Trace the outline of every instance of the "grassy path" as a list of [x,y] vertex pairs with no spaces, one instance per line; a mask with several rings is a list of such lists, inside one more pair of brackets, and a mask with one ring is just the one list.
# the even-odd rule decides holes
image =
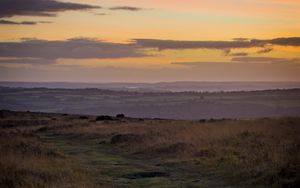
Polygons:
[[103,144],[98,144],[93,141],[88,139],[84,139],[70,135],[44,134],[40,136],[44,141],[52,145],[66,154],[72,156],[75,160],[79,162],[81,166],[89,171],[97,183],[96,187],[204,187],[221,187],[206,177],[202,177],[199,172],[199,169],[194,169],[188,166],[184,163],[175,163],[166,165],[163,161],[155,160],[149,160],[121,155],[113,151],[110,146]]

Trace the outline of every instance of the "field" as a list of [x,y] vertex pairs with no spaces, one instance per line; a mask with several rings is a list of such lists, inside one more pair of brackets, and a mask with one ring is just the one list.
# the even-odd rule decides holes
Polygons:
[[178,120],[118,117],[61,114],[55,113],[17,112],[2,110],[0,114],[0,187],[46,187],[169,187],[297,187],[300,183],[300,118],[263,118],[244,120],[226,119]]

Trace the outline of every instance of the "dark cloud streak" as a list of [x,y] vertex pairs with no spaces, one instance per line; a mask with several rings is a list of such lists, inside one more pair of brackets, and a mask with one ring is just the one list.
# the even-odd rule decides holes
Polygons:
[[138,7],[124,6],[115,6],[117,7],[112,7],[108,9],[115,11],[116,10],[134,11],[140,11],[145,9]]
[[147,55],[140,52],[141,48],[135,44],[131,44],[113,43],[94,40],[92,39],[79,38],[63,41],[50,41],[33,39],[27,40],[20,42],[4,42],[0,43],[0,57],[28,58],[34,58],[51,59],[55,60],[60,58],[81,59],[104,58],[114,58],[137,57],[142,57]]
[[18,22],[6,20],[0,20],[0,25],[36,25],[37,23],[38,22],[28,21]]
[[245,52],[236,52],[238,53],[234,53],[228,54],[231,56],[246,56],[249,54]]
[[66,2],[61,2],[53,0],[1,0],[0,3],[0,18],[6,17],[21,16],[56,16],[57,13],[60,12],[71,10],[86,10],[100,8],[102,7],[96,6],[86,4],[82,4]]
[[173,49],[195,49],[199,48],[214,49],[220,49],[222,50],[234,48],[242,48],[261,47],[265,47],[266,45],[270,45],[293,46],[300,46],[300,37],[294,37],[290,38],[279,38],[268,40],[259,40],[255,39],[247,41],[248,40],[244,40],[222,41],[182,41],[170,40],[148,39],[136,39],[132,40],[134,41],[139,45],[149,48],[156,48],[160,50]]
[[274,50],[272,49],[274,48],[265,48],[263,49],[258,51],[255,53],[261,54],[268,53]]
[[0,64],[6,63],[9,64],[27,64],[38,65],[51,64],[55,63],[55,60],[39,58],[2,58],[4,59],[0,59]]
[[287,38],[277,38],[269,40],[255,40],[255,39],[251,41],[258,42],[262,42],[271,44],[275,45],[286,46],[300,46],[300,37],[291,37]]
[[157,48],[161,50],[170,49],[193,49],[198,48],[219,49],[240,48],[248,48],[254,46],[260,46],[260,47],[264,46],[264,43],[259,41],[255,42],[243,41],[185,41],[167,40],[147,39],[135,39],[136,43],[144,47],[155,48]]
[[26,21],[18,22],[7,20],[0,20],[0,25],[36,25],[40,23],[45,24],[51,23],[53,22],[45,21],[37,21],[39,22],[33,21]]
[[250,63],[299,63],[300,61],[300,59],[294,58],[283,58],[267,57],[234,57],[236,58],[232,58],[232,62]]

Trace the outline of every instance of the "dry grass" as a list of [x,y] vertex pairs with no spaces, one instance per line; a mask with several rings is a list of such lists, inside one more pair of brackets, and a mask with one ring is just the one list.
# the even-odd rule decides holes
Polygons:
[[170,160],[174,159],[188,161],[234,184],[251,185],[263,185],[275,187],[296,187],[300,182],[300,118],[281,118],[277,119],[239,120],[205,121],[207,122],[187,121],[155,120],[116,122],[111,122],[93,123],[88,126],[63,130],[68,133],[88,136],[105,140],[113,146],[127,153],[129,152],[133,155],[140,154],[146,157]]
[[0,131],[0,188],[40,188],[79,187],[77,188],[86,187],[92,187],[92,183],[89,178],[87,173],[78,167],[71,159],[59,152],[43,144],[39,138],[29,133],[25,133],[17,129],[3,130]]
[[92,183],[88,178],[88,173],[81,170],[66,156],[44,145],[39,138],[32,133],[52,132],[61,135],[78,135],[82,141],[86,140],[90,143],[114,149],[118,155],[123,154],[159,161],[164,165],[168,163],[184,161],[192,165],[202,173],[219,178],[231,185],[272,187],[297,187],[300,183],[300,118],[259,119],[255,120],[228,120],[190,121],[123,119],[116,121],[95,121],[96,117],[89,116],[83,119],[78,116],[70,116],[58,115],[21,113],[9,116],[0,125],[7,125],[6,121],[21,118],[34,121],[41,118],[45,122],[36,122],[24,128],[18,120],[16,127],[2,127],[0,142],[0,187],[93,187]]

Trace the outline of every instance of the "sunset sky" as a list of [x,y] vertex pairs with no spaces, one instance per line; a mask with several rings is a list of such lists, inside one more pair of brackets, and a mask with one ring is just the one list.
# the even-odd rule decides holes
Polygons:
[[157,82],[180,81],[300,81],[300,0],[128,0],[0,0],[0,81],[29,81],[42,82],[46,81],[67,82]]

